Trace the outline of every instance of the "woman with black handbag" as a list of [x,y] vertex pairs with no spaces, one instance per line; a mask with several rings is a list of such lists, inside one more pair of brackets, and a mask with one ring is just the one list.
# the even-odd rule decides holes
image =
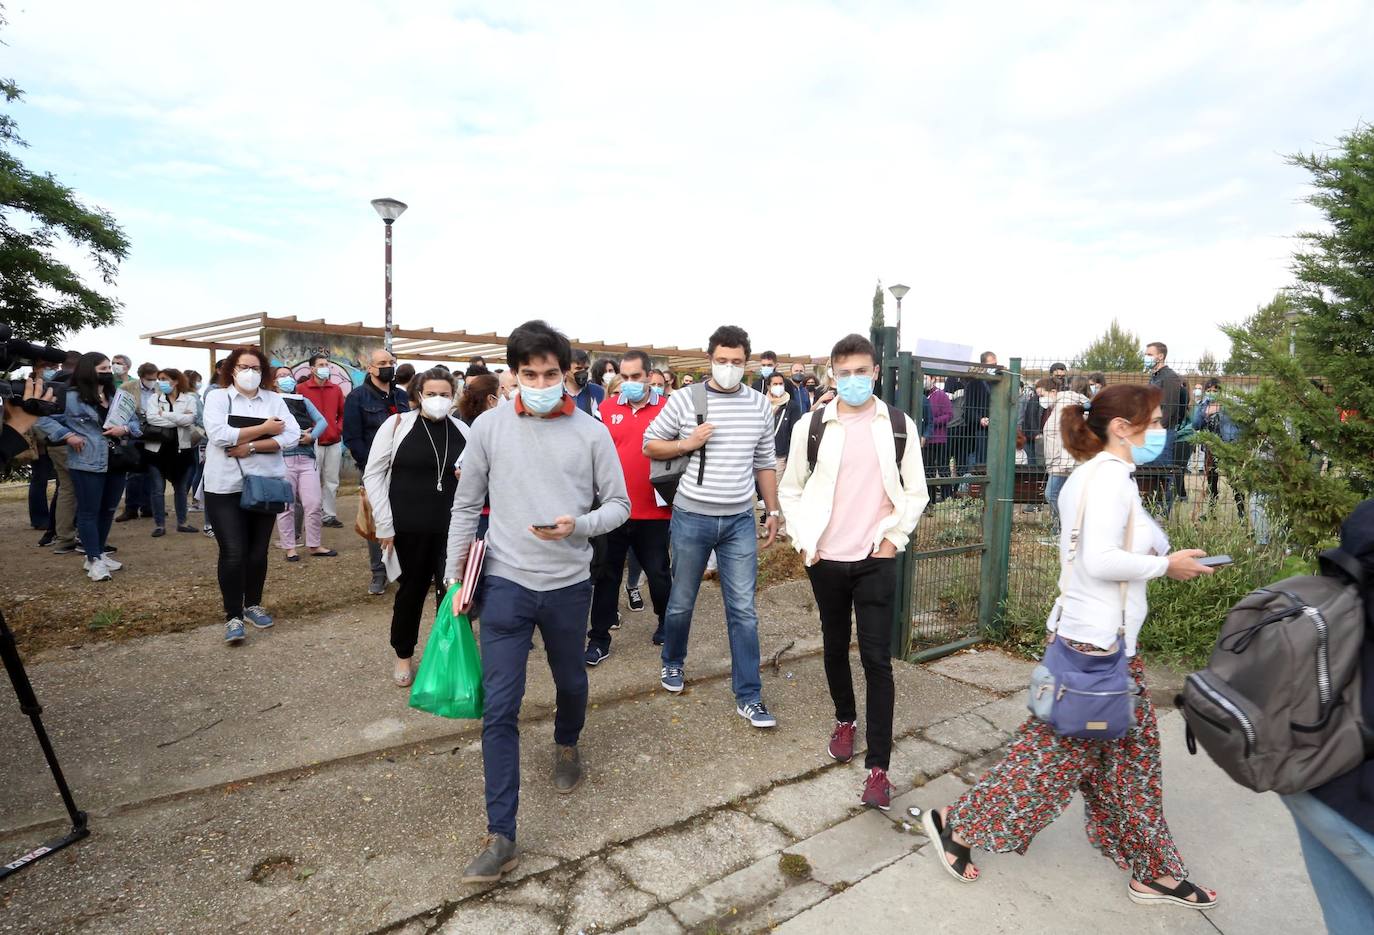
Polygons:
[[[1043,699],[1033,686],[1031,704],[1045,719],[1030,717],[1019,730],[1006,757],[945,811],[930,810],[922,817],[928,835],[943,846],[930,849],[942,868],[963,883],[979,879],[969,849],[1024,853],[1036,835],[1063,812],[1077,790],[1083,792],[1087,838],[1109,859],[1132,874],[1127,893],[1136,903],[1208,910],[1217,904],[1216,892],[1192,884],[1163,817],[1159,732],[1135,641],[1147,614],[1146,583],[1161,576],[1185,581],[1213,571],[1196,560],[1206,553],[1191,548],[1170,553],[1166,535],[1144,510],[1133,476],[1133,465],[1148,463],[1162,451],[1166,440],[1158,387],[1126,384],[1106,388],[1088,404],[1071,404],[1061,411],[1062,445],[1081,463],[1059,493],[1060,515],[1078,519],[1062,529],[1060,594],[1047,624],[1050,645],[1032,681],[1059,686]],[[1096,690],[1075,690],[1093,678]]]
[[[93,352],[82,355],[73,372],[62,413],[40,419],[38,425],[52,443],[68,445],[68,467],[77,499],[76,526],[85,556],[84,568],[91,581],[111,580],[111,572],[123,567],[107,550],[107,541],[117,507],[124,490],[128,470],[138,464],[137,448],[128,441],[141,435],[136,396],[118,398],[110,360],[103,354]],[[110,408],[118,401],[119,407],[113,413]]]
[[225,614],[225,643],[236,644],[245,638],[244,620],[261,630],[273,626],[274,620],[261,605],[267,570],[271,534],[278,515],[293,500],[281,451],[296,446],[301,431],[275,388],[275,375],[265,354],[256,346],[240,346],[230,353],[218,375],[223,391],[209,394],[204,405],[204,422],[208,438],[203,482],[207,520],[213,527],[219,552],[218,577]]
[[[198,400],[189,389],[187,379],[178,369],[166,368],[157,373],[157,390],[148,400],[144,412],[147,425],[144,433],[145,451],[158,467],[161,483],[172,482],[177,532],[196,533],[196,528],[188,524],[187,484],[197,457],[199,440],[195,423],[198,415]],[[152,533],[153,537],[165,536],[165,524],[157,524]],[[154,498],[163,497],[163,491],[157,490],[151,492]]]

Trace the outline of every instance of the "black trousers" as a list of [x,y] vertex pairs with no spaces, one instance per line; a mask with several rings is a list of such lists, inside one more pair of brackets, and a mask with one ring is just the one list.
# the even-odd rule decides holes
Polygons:
[[205,496],[205,516],[214,530],[219,553],[218,564],[218,578],[226,619],[241,618],[245,607],[261,605],[268,566],[268,553],[271,535],[277,519],[276,515],[247,511],[240,507],[240,493],[219,494],[206,491]]
[[444,594],[443,577],[447,543],[447,529],[439,532],[414,532],[396,531],[394,543],[401,569],[397,592],[394,600],[390,642],[399,659],[412,658],[417,642],[421,617],[427,595],[436,592],[436,609]]
[[[950,466],[950,448],[949,441],[937,443],[926,443],[922,451],[927,478],[952,476]],[[952,488],[948,485],[940,485],[932,488],[930,498],[932,502],[939,503],[951,496]]]
[[611,641],[610,627],[615,623],[627,551],[633,548],[647,579],[653,608],[658,620],[658,628],[662,627],[671,588],[671,577],[669,557],[670,520],[630,520],[606,535],[605,554],[596,569],[588,635],[588,644],[608,649]]
[[851,722],[858,719],[849,658],[852,613],[857,631],[860,656],[866,682],[866,768],[888,768],[891,754],[895,692],[889,648],[893,608],[896,594],[896,560],[869,558],[852,563],[821,560],[807,568],[821,621],[825,671],[837,721]]
[[[1206,480],[1211,499],[1215,502],[1219,497],[1219,490],[1220,474],[1218,464],[1210,448],[1204,448],[1204,468]],[[1243,495],[1238,491],[1232,490],[1238,516],[1241,520],[1245,520],[1245,503]]]

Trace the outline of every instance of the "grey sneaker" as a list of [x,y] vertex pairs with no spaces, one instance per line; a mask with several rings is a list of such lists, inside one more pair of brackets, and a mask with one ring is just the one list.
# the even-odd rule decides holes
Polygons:
[[519,855],[515,843],[499,834],[489,834],[484,840],[485,848],[466,868],[461,879],[462,884],[498,882],[504,874],[513,871],[519,865]]
[[555,790],[561,794],[569,794],[580,786],[584,777],[579,753],[576,746],[563,746],[559,745],[555,754],[554,771],[554,780]]
[[374,574],[368,588],[369,595],[380,595],[385,593],[387,584],[387,580],[385,574]]

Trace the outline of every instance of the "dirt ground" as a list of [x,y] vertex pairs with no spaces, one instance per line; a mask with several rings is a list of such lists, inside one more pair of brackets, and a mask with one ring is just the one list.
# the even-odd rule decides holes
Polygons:
[[[217,549],[213,540],[201,534],[177,533],[170,523],[166,537],[153,539],[151,518],[115,524],[109,537],[125,567],[108,582],[90,582],[83,573],[81,554],[59,556],[35,546],[42,533],[29,528],[22,487],[0,487],[0,541],[6,545],[0,588],[0,605],[24,653],[153,634],[182,631],[222,619],[216,572]],[[299,619],[362,602],[390,602],[395,585],[381,598],[366,594],[370,575],[365,543],[352,529],[358,501],[355,491],[339,491],[339,517],[345,528],[324,530],[323,544],[340,552],[335,558],[311,558],[302,547],[300,562],[288,563],[274,533],[264,603],[274,614]],[[804,575],[797,552],[783,542],[760,555],[759,588]],[[191,513],[188,522],[198,527],[203,524],[203,514]]]

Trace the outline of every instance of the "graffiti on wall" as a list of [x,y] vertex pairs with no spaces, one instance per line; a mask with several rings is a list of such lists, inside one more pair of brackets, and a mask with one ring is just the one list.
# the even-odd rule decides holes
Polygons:
[[320,354],[327,356],[331,373],[330,381],[338,385],[346,393],[366,380],[366,367],[369,356],[381,343],[374,338],[313,332],[266,329],[263,335],[263,345],[274,366],[289,366],[298,382],[304,382],[311,377],[309,364],[311,357]]

